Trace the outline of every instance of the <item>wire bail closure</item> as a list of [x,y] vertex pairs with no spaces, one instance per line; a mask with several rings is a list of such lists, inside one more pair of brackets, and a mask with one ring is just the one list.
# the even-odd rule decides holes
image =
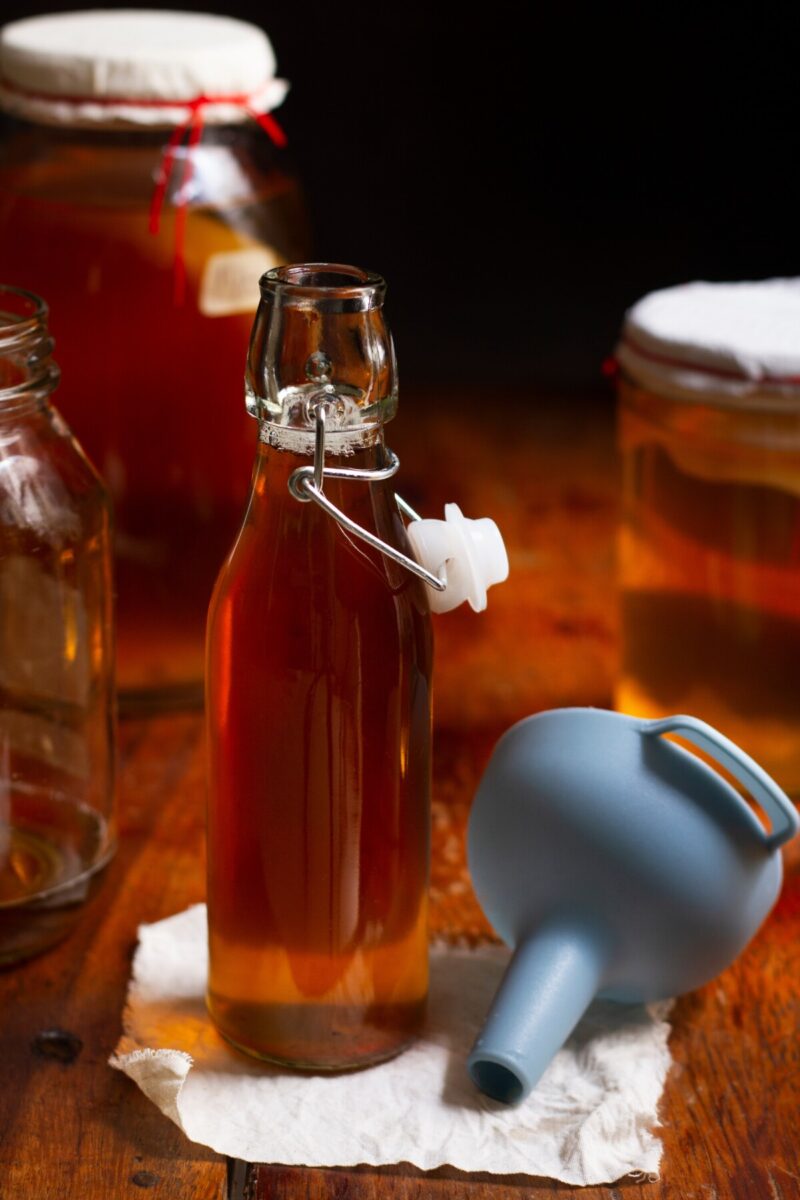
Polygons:
[[[445,592],[447,584],[445,580],[429,571],[418,563],[351,519],[324,494],[324,478],[373,482],[387,480],[396,474],[400,465],[399,458],[387,447],[383,448],[389,461],[384,468],[362,469],[325,466],[326,404],[330,401],[320,400],[312,406],[315,418],[315,440],[314,465],[297,468],[289,477],[288,488],[293,497],[303,503],[314,502],[344,529],[408,570],[438,592]],[[422,520],[418,513],[399,496],[394,495],[400,513],[412,521]]]

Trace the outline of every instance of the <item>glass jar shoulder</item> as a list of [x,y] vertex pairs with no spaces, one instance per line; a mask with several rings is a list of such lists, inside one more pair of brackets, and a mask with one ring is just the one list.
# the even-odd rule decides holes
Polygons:
[[[170,129],[105,131],[57,129],[12,120],[7,125],[0,149],[0,190],[41,201],[72,205],[134,207],[150,204],[163,164],[164,147],[172,133]],[[165,203],[172,205],[182,200],[192,207],[228,207],[252,203],[295,188],[294,178],[264,132],[247,124],[205,129],[201,141],[193,147],[179,146],[175,151],[175,166],[166,181]],[[190,186],[186,183],[187,159],[191,175]]]
[[58,413],[48,404],[14,421],[8,414],[0,424],[0,523],[4,545],[13,540],[59,549],[64,546],[106,542],[110,523],[109,501],[102,481]]

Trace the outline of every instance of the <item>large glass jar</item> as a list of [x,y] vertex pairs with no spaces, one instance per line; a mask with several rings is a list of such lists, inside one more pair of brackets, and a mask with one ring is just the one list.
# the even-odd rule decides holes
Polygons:
[[630,310],[618,351],[620,440],[623,463],[623,508],[619,541],[622,653],[615,703],[624,711],[653,717],[686,710],[716,725],[753,755],[787,790],[800,794],[800,362],[800,281],[776,281],[750,285],[690,285],[652,294]]
[[65,933],[96,886],[114,848],[114,724],[110,509],[102,483],[48,399],[59,378],[47,329],[47,308],[37,297],[14,288],[0,286],[0,964],[23,958],[48,946]]
[[253,427],[242,410],[239,384],[259,275],[270,266],[304,256],[305,226],[297,187],[271,137],[257,122],[284,96],[286,84],[274,78],[274,57],[263,32],[241,22],[196,14],[106,12],[36,18],[5,27],[2,40],[3,106],[16,115],[9,123],[0,169],[0,273],[16,283],[47,295],[64,375],[59,404],[106,481],[115,505],[119,680],[122,692],[172,702],[201,700],[205,612],[215,574],[238,522],[253,454]]

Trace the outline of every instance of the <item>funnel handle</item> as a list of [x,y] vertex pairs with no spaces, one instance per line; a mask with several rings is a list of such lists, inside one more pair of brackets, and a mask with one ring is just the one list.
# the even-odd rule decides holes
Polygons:
[[797,834],[800,829],[800,818],[795,807],[789,798],[763,769],[737,745],[713,727],[698,719],[687,715],[676,715],[659,720],[644,722],[642,727],[644,732],[657,735],[672,733],[678,734],[698,747],[726,769],[744,786],[769,817],[772,831],[765,837],[770,850],[775,849]]

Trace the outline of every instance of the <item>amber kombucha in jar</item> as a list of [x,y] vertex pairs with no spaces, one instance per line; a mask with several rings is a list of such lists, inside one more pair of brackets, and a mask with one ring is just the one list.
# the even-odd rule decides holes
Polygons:
[[620,346],[619,423],[623,470],[623,511],[619,536],[622,642],[616,704],[623,711],[654,717],[685,710],[709,721],[747,749],[788,791],[800,794],[800,358],[796,333],[800,328],[800,281],[779,280],[749,285],[692,285],[651,295],[630,311]]
[[[384,463],[382,428],[396,404],[392,351],[381,311],[384,283],[354,267],[279,268],[262,279],[262,303],[250,347],[249,400],[259,408],[261,434],[245,521],[217,583],[209,615],[207,677],[210,771],[208,842],[209,1010],[221,1033],[244,1051],[273,1061],[320,1070],[353,1066],[392,1056],[415,1036],[422,1020],[427,992],[427,899],[429,821],[431,638],[427,596],[422,581],[347,534],[317,505],[300,502],[287,487],[293,472],[313,462],[314,428],[311,406],[322,398],[328,410],[326,468],[375,469]],[[353,520],[407,554],[408,545],[390,482],[325,479],[325,494]]]
[[[109,12],[36,17],[7,26],[2,34],[3,106],[10,111],[0,168],[0,276],[48,296],[64,381],[59,405],[108,485],[115,507],[116,582],[118,597],[118,676],[122,695],[159,703],[201,700],[205,615],[216,572],[239,521],[253,453],[254,431],[240,404],[240,380],[259,276],[268,267],[303,255],[305,230],[298,189],[273,141],[252,116],[279,103],[286,86],[274,76],[274,57],[263,32],[241,22],[196,13]],[[175,47],[159,67],[148,50],[154,42]],[[219,99],[193,110],[181,103],[201,94]],[[220,93],[249,95],[248,106],[224,101]],[[164,149],[177,130],[181,135],[171,158]],[[36,87],[27,73],[36,60]],[[158,108],[152,95],[170,98]]]

